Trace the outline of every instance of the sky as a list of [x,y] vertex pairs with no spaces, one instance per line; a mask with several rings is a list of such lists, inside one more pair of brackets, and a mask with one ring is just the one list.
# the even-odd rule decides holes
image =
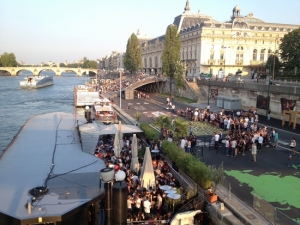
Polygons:
[[[139,29],[141,34],[154,38],[165,34],[167,26],[173,22],[174,18],[184,11],[186,0],[70,0],[0,0],[0,55],[6,52],[15,54],[17,61],[22,61],[28,64],[39,64],[43,62],[65,62],[66,60],[70,63],[86,57],[90,60],[97,60],[109,54],[113,51],[125,52],[128,38]],[[197,13],[199,9],[201,14],[212,16],[216,20],[222,22],[229,20],[233,9],[237,4],[241,9],[241,15],[247,15],[251,12],[258,18],[266,22],[300,25],[300,18],[299,14],[300,0],[219,0],[202,1],[198,0],[190,0],[191,11]]]

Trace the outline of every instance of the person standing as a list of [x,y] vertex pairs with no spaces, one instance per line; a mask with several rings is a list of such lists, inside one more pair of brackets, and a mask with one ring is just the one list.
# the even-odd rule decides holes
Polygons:
[[267,114],[267,120],[270,120],[271,109],[269,107]]
[[292,154],[288,154],[288,167],[291,167],[292,165]]
[[215,142],[215,148],[217,152],[218,155],[219,141],[220,137],[219,134],[215,133],[214,132]]
[[278,132],[274,130],[275,134],[274,135],[274,147],[277,148],[278,146],[279,137]]
[[189,130],[189,134],[190,136],[193,135],[193,129],[194,129],[191,123],[190,122]]
[[296,141],[294,137],[291,139],[290,148],[291,146],[292,155],[295,155],[295,153]]
[[229,156],[228,152],[230,145],[229,147],[230,143],[229,145],[229,141],[226,137],[225,144],[225,150],[226,156]]
[[263,142],[263,138],[261,133],[260,136],[258,138],[258,144],[257,148],[260,152],[262,147]]
[[190,153],[191,153],[191,142],[190,137],[187,141],[187,152]]
[[150,214],[151,204],[149,200],[149,198],[147,195],[146,198],[144,202],[143,203],[144,210],[145,214],[145,219],[149,219],[151,215]]
[[253,158],[253,162],[257,162],[256,161],[257,147],[255,142],[254,144],[253,142],[251,151]]

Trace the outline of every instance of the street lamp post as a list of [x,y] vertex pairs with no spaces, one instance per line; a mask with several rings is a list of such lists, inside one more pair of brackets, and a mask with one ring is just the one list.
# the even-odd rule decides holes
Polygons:
[[122,89],[122,85],[121,87],[122,83],[122,71],[120,70],[119,74],[120,72],[120,85],[119,83],[120,87],[120,105],[119,106],[121,110],[121,99]]
[[211,79],[209,77],[208,82],[208,105],[209,105],[210,91],[210,81]]
[[274,50],[273,59],[273,64],[272,77],[273,82],[274,82],[275,68],[275,52]]

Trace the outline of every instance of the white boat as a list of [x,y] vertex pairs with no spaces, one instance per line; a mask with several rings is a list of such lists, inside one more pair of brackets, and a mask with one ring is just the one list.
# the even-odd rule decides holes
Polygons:
[[115,123],[117,122],[117,114],[114,112],[111,101],[109,99],[105,98],[100,99],[99,97],[99,99],[95,101],[92,110],[92,112],[95,119],[102,122],[106,124]]
[[99,99],[99,94],[94,87],[90,87],[85,85],[79,85],[74,87],[74,103],[75,107],[83,107],[88,106],[92,107],[93,106],[95,101]]
[[51,76],[27,76],[26,78],[25,76],[25,81],[20,81],[20,87],[23,88],[39,88],[51,85],[53,85],[53,77]]

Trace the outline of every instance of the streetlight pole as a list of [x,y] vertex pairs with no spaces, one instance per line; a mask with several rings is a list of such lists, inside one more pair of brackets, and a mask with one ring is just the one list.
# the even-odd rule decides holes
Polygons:
[[272,78],[273,82],[274,82],[275,68],[275,51],[276,51],[275,49],[273,56],[273,65]]
[[119,106],[121,110],[121,100],[122,88],[121,83],[122,85],[122,71],[120,70],[119,74],[120,72],[120,85],[119,83],[120,87],[120,101]]

